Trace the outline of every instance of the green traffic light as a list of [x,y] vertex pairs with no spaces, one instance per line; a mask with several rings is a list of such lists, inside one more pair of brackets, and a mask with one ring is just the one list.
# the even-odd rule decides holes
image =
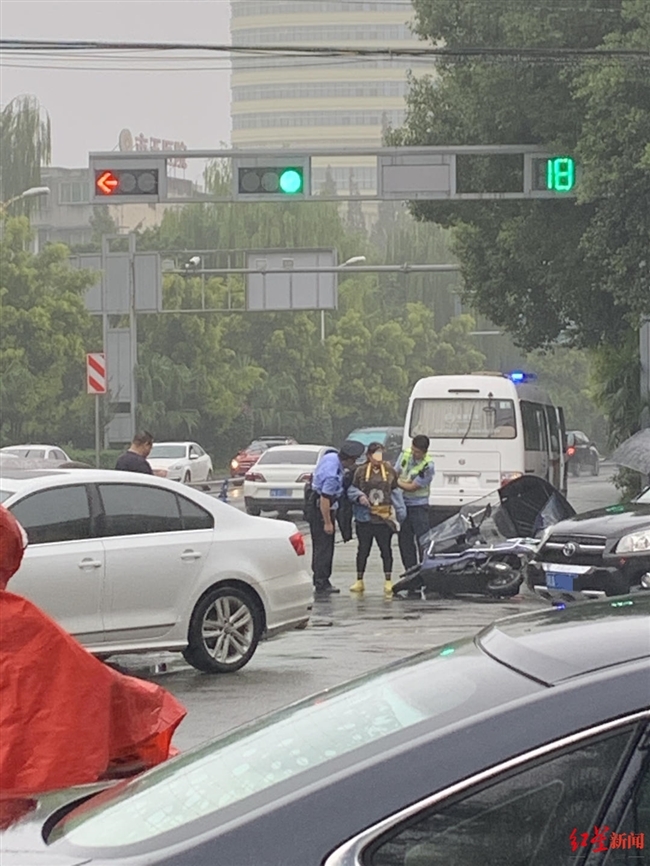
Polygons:
[[294,195],[302,192],[303,186],[303,177],[302,172],[296,169],[286,169],[280,174],[279,185],[282,192],[289,195]]

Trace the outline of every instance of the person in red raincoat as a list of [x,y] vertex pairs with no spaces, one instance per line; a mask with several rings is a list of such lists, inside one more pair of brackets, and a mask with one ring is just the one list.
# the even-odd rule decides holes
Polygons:
[[123,775],[153,766],[169,758],[173,733],[187,711],[172,695],[157,685],[118,673],[95,658],[55,622],[31,602],[6,590],[7,582],[19,568],[27,542],[25,533],[11,513],[0,505],[0,799],[39,793]]

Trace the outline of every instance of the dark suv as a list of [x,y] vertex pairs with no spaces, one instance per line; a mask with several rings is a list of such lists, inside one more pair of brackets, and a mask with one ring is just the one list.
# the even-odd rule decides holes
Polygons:
[[650,487],[630,503],[613,505],[606,508],[581,514],[553,525],[547,532],[533,562],[528,565],[528,586],[539,595],[551,601],[567,601],[625,594],[633,587],[650,588]]
[[583,468],[589,470],[593,476],[599,475],[600,467],[600,456],[596,447],[582,431],[568,431],[566,435],[567,436],[566,459],[570,473],[574,476],[578,476]]

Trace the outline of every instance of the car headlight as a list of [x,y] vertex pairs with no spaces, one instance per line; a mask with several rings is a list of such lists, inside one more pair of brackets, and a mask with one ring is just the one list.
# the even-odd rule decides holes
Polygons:
[[231,468],[236,469],[238,468],[239,464],[237,460],[235,459],[234,458],[231,462]]
[[626,535],[619,542],[616,549],[616,553],[645,552],[650,552],[650,528],[648,529]]

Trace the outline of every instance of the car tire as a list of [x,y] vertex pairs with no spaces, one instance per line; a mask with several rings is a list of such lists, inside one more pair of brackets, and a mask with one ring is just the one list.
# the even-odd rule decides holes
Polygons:
[[287,508],[280,508],[277,513],[278,515],[278,519],[281,520],[288,520],[289,514],[289,509]]
[[212,469],[210,469],[207,474],[206,479],[207,482],[212,482],[214,479],[214,474]]
[[188,471],[186,471],[185,475],[184,475],[182,483],[187,484],[191,483],[191,473]]
[[597,457],[593,462],[592,467],[592,475],[594,476],[598,476],[600,471],[600,463]]
[[235,672],[245,666],[252,658],[262,634],[263,624],[259,605],[251,593],[239,587],[227,586],[218,586],[209,591],[197,604],[192,614],[188,634],[188,645],[183,654],[186,661],[196,669],[211,674]]
[[247,505],[245,509],[247,515],[258,517],[261,515],[261,508],[257,506]]
[[569,467],[570,469],[570,474],[574,477],[578,477],[580,474],[580,463],[576,460],[571,462]]

